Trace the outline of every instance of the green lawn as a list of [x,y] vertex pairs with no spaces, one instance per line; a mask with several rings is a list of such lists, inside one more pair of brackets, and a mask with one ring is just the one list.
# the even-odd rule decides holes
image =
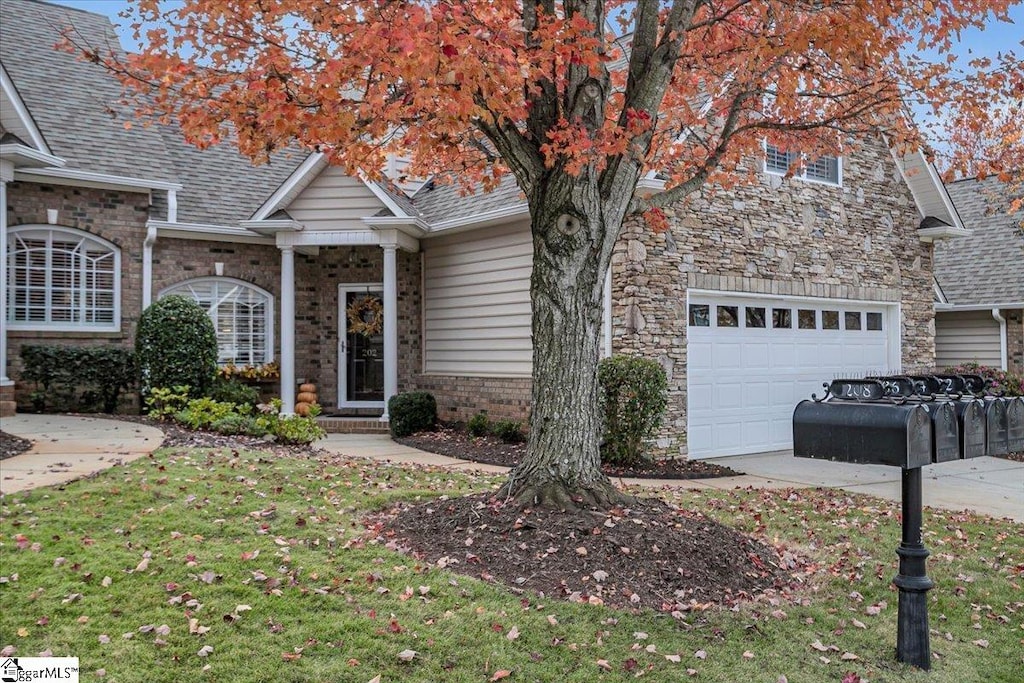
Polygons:
[[1019,682],[1024,678],[1024,535],[1022,525],[964,514],[937,512],[925,515],[930,574],[938,585],[930,594],[932,648],[939,656],[928,675],[894,663],[897,595],[892,587],[899,533],[896,504],[837,492],[790,491],[678,492],[665,495],[676,505],[704,512],[813,560],[813,569],[792,593],[766,595],[733,609],[714,608],[681,614],[631,613],[516,594],[500,586],[429,567],[389,549],[386,537],[372,542],[361,525],[362,516],[394,503],[495,488],[500,480],[444,472],[378,466],[364,461],[285,459],[261,453],[169,450],[65,488],[5,497],[0,530],[0,645],[28,657],[43,651],[80,657],[84,681],[445,681],[571,681],[620,680],[748,682],[839,682],[851,671],[864,681]]

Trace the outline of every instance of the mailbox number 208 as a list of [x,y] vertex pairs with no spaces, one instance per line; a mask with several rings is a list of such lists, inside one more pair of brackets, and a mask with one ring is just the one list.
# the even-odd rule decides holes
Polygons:
[[872,386],[867,384],[860,385],[858,384],[842,384],[842,397],[859,398],[873,398]]

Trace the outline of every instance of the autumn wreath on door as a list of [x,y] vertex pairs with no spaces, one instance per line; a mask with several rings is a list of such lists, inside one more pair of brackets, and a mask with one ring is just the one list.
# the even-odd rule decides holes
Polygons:
[[348,323],[347,328],[349,333],[362,335],[368,337],[380,334],[383,329],[383,306],[381,301],[378,297],[371,295],[365,295],[354,300],[346,309]]

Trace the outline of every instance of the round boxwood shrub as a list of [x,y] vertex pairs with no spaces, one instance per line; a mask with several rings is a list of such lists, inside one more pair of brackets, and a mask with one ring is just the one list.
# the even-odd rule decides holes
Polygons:
[[193,300],[183,296],[172,295],[155,302],[142,313],[136,332],[136,360],[139,368],[144,394],[157,387],[189,386],[192,396],[206,395],[216,374],[218,353],[216,334],[212,321],[204,309]]
[[604,438],[601,448],[601,457],[604,462],[615,464],[634,464],[644,459],[644,441],[660,426],[667,404],[667,378],[664,369],[654,360],[641,357],[620,355],[604,359],[599,364],[598,377],[602,395],[604,419]]
[[432,430],[437,420],[437,410],[435,398],[428,392],[418,391],[397,394],[388,400],[388,411],[390,431],[393,437],[405,437],[419,431]]

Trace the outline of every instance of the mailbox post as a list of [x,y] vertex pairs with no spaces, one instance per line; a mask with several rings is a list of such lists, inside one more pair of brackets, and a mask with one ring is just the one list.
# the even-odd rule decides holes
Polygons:
[[[899,591],[896,657],[899,661],[928,671],[931,661],[927,592],[935,585],[926,573],[926,558],[930,555],[922,540],[922,465],[947,459],[949,416],[956,414],[948,404],[944,411],[930,410],[915,392],[914,383],[903,377],[883,380],[837,380],[829,385],[825,398],[801,402],[794,411],[794,456],[857,463],[900,466],[902,471],[902,539],[898,548],[899,572],[893,582]],[[953,443],[960,443],[953,425]],[[942,421],[933,417],[942,414]]]
[[900,569],[893,581],[899,592],[896,659],[928,671],[931,659],[926,592],[935,585],[926,573],[926,558],[930,555],[922,541],[922,466],[952,460],[1024,450],[1024,399],[990,395],[986,381],[977,375],[930,375],[926,376],[841,379],[826,384],[826,397],[800,401],[793,414],[794,456],[854,463],[899,466],[902,471],[902,539],[897,551]]
[[925,563],[929,553],[922,542],[922,468],[902,469],[902,539],[897,551],[899,558],[899,572],[893,581],[898,590],[897,660],[925,670],[930,669],[931,656],[927,596],[927,591],[934,587],[934,582],[927,576]]

